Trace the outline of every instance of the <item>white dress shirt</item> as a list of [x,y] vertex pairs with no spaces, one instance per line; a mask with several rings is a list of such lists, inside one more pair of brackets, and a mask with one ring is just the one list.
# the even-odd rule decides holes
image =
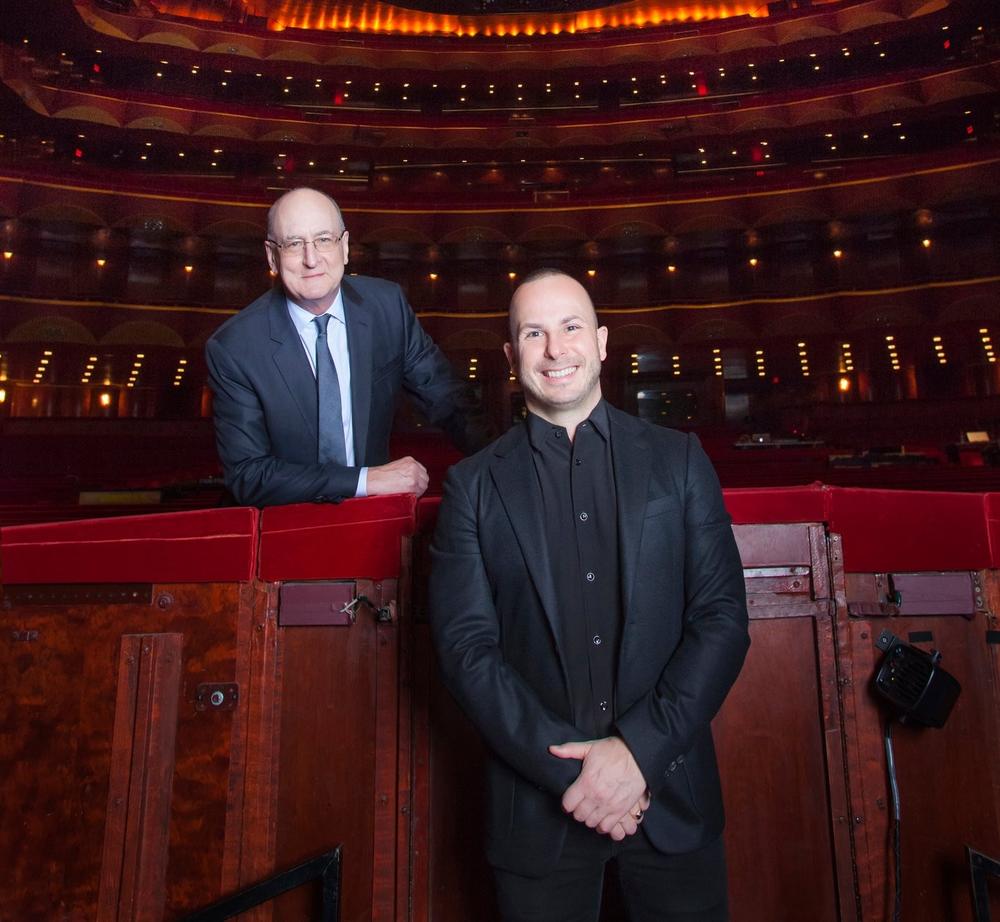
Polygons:
[[[355,466],[351,392],[351,372],[342,292],[338,290],[333,303],[327,311],[331,318],[327,332],[328,347],[336,369],[341,397],[342,419],[347,467]],[[317,325],[313,322],[317,315],[305,310],[286,297],[289,315],[301,341],[314,377],[316,373],[315,351],[318,334]],[[361,467],[355,496],[367,496],[367,467]]]

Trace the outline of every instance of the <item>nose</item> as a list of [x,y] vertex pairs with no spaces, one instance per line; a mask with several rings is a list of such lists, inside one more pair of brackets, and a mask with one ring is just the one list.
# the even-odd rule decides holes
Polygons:
[[304,241],[302,259],[303,264],[308,267],[315,267],[318,261],[318,253],[312,241]]
[[554,333],[546,337],[546,344],[545,353],[547,358],[556,359],[565,354],[566,350],[561,337],[558,333]]

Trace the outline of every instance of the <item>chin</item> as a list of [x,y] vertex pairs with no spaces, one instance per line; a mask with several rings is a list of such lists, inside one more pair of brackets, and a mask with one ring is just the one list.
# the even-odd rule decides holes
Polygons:
[[333,291],[326,286],[321,287],[300,289],[300,293],[303,298],[313,302],[322,302],[328,298],[332,299],[333,295]]

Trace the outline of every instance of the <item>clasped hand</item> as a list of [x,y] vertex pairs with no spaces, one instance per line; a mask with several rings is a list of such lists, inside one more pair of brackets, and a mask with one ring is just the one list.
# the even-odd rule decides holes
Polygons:
[[618,842],[637,831],[643,812],[649,807],[650,799],[645,780],[631,752],[620,737],[608,737],[596,740],[570,742],[549,746],[550,753],[560,758],[579,760],[583,763],[579,777],[564,793],[562,800],[563,809],[577,820]]
[[419,497],[426,491],[429,481],[428,474],[424,466],[411,457],[408,456],[384,465],[369,468],[367,479],[367,495],[371,496],[398,493],[412,493]]

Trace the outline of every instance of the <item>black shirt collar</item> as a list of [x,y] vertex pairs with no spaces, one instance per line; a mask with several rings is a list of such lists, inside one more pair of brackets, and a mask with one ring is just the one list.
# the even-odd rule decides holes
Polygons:
[[[534,450],[541,450],[546,440],[554,436],[563,439],[567,438],[566,427],[558,426],[529,411],[526,418],[529,441]],[[605,400],[602,397],[588,418],[578,428],[586,423],[590,424],[606,441],[608,437],[610,423]]]

